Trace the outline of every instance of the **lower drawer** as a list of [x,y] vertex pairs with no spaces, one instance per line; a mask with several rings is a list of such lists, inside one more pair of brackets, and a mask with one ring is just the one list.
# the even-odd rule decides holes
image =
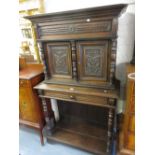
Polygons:
[[80,94],[70,93],[59,92],[49,91],[45,91],[44,94],[45,97],[55,98],[56,99],[70,101],[81,103],[86,104],[101,106],[102,107],[109,106],[108,103],[108,99],[104,97],[100,97],[87,95]]

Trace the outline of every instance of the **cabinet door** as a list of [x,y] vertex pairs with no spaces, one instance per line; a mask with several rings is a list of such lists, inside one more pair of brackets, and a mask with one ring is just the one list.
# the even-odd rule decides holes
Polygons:
[[72,69],[71,52],[70,43],[66,42],[59,42],[57,43],[47,43],[46,46],[46,51],[48,63],[49,72],[51,77],[54,78],[72,78]]
[[108,63],[107,65],[108,59],[108,54],[109,42],[107,41],[82,41],[77,43],[77,50],[78,68],[78,75],[80,82],[94,85],[100,85],[106,83],[108,79],[108,74],[107,76],[108,68]]
[[20,87],[19,92],[19,104],[20,114],[20,118],[24,120],[33,122],[37,122],[36,110],[35,107],[32,94],[31,93],[31,89],[27,87]]

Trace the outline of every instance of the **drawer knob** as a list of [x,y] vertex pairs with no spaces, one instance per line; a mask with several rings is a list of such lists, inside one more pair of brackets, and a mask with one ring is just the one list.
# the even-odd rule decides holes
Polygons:
[[75,96],[71,95],[70,94],[70,99],[75,99]]
[[104,89],[104,93],[107,93],[109,91],[105,90]]
[[73,89],[72,87],[68,90],[73,91],[74,91],[74,87]]

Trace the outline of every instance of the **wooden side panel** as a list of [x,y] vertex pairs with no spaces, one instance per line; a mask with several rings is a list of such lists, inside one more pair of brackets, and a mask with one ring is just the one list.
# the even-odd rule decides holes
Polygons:
[[135,85],[134,80],[128,79],[127,101],[126,109],[125,116],[126,114],[125,118],[124,135],[124,140],[125,146],[126,148],[131,150],[135,150],[135,136],[134,138],[135,130],[135,114],[134,116],[135,108]]
[[135,135],[131,133],[129,133],[126,140],[126,145],[127,149],[134,150],[135,146]]
[[108,81],[108,73],[107,75],[108,69],[108,52],[109,42],[106,40],[102,41],[82,41],[77,43],[78,67],[78,73],[80,82],[88,83],[98,85],[103,84]]
[[134,132],[135,130],[135,116],[133,115],[134,116],[130,116],[129,119],[129,126],[128,127],[130,132]]
[[129,65],[128,63],[127,68],[127,82],[126,103],[123,126],[123,129],[121,135],[123,136],[120,139],[121,147],[120,149],[121,155],[125,155],[125,154],[129,155],[133,155],[134,154],[135,146],[135,82],[134,78],[129,78],[129,74],[132,75],[129,73],[134,73],[135,71],[135,67],[133,65]]
[[50,74],[51,77],[62,78],[72,78],[72,69],[71,64],[72,66],[71,56],[71,52],[70,43],[64,42],[66,43],[62,42],[58,42],[60,43],[47,43],[46,48],[46,52],[48,60],[48,66]]
[[21,71],[20,70],[19,88],[19,102],[20,118],[20,122],[21,124],[25,124],[26,122],[26,125],[32,126],[34,125],[32,124],[37,124],[33,126],[35,127],[39,128],[42,126],[43,128],[44,120],[41,105],[41,101],[37,94],[36,90],[33,89],[33,86],[37,84],[43,80],[44,79],[44,75],[42,72],[42,65],[28,65],[27,68],[26,68]]

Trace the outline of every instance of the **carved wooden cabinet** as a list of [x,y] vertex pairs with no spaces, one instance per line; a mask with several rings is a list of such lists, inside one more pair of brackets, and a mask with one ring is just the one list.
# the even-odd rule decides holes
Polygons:
[[[33,88],[38,90],[39,97],[41,97],[46,119],[45,135],[48,141],[50,140],[54,140],[90,151],[96,154],[110,154],[112,151],[112,147],[114,136],[114,131],[116,123],[116,107],[118,95],[118,88],[119,82],[115,79],[117,32],[117,26],[118,16],[125,5],[116,5],[112,6],[101,7],[78,10],[31,16],[25,17],[31,21],[36,31],[38,44],[44,67],[45,81]],[[50,99],[57,99],[60,116],[60,120],[57,122],[55,118],[51,117],[47,109],[47,101]]]
[[45,143],[44,142],[43,139],[42,130],[44,126],[45,122],[43,115],[42,107],[41,104],[41,100],[38,98],[37,93],[33,88],[36,85],[40,82],[43,81],[44,77],[43,73],[43,69],[42,65],[35,65],[31,64],[33,65],[29,65],[21,69],[19,73],[19,112],[20,124],[35,128],[36,129],[39,131],[40,135],[41,144]]

